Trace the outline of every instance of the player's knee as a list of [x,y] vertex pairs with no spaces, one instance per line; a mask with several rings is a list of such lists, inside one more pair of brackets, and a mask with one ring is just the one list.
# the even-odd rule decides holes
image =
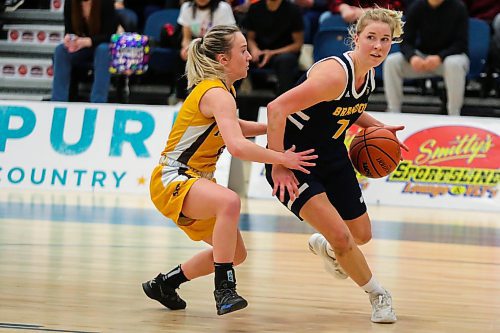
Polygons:
[[226,216],[239,216],[241,207],[241,202],[240,198],[237,193],[230,191],[224,197],[221,201],[217,208],[217,213],[222,215],[222,214]]
[[362,245],[367,243],[372,239],[372,235],[371,230],[367,230],[353,236],[357,245]]
[[351,250],[354,242],[352,236],[347,232],[342,232],[340,233],[336,233],[333,237],[329,237],[328,240],[334,251],[337,255],[342,255],[342,254]]

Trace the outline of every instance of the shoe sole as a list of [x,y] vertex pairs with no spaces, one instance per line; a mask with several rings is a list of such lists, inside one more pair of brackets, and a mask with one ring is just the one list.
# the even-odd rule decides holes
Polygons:
[[218,315],[222,315],[236,311],[247,307],[248,303],[246,300],[241,300],[243,301],[234,304],[230,307],[226,309],[218,309],[217,312]]
[[382,324],[392,324],[396,322],[398,320],[396,319],[384,319],[386,320],[381,320],[377,321],[371,320],[373,323]]
[[157,301],[164,306],[171,310],[180,310],[185,309],[185,306],[180,308],[172,308],[168,306],[163,303],[159,299],[155,298],[150,287],[149,286],[148,282],[143,282],[142,285],[143,290],[146,295],[147,296],[151,299]]

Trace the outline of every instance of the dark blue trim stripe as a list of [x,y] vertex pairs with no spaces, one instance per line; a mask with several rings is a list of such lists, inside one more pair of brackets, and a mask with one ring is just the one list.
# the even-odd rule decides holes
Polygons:
[[[0,221],[7,219],[38,220],[60,222],[97,223],[125,225],[159,226],[176,227],[173,223],[164,217],[154,208],[136,208],[93,206],[79,206],[52,204],[0,202]],[[443,224],[429,224],[375,220],[372,224],[373,239],[396,240],[456,244],[500,247],[500,228]],[[307,223],[301,222],[291,214],[287,216],[262,214],[242,214],[240,220],[240,230],[247,231],[279,232],[286,233],[304,233],[308,234],[314,231]]]

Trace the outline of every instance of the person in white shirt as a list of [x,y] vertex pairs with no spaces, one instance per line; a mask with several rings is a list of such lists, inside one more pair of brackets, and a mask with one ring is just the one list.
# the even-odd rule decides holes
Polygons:
[[192,39],[204,36],[209,29],[218,25],[235,25],[236,23],[231,6],[226,1],[220,0],[192,0],[184,2],[181,6],[179,16],[177,22],[182,28],[182,39],[180,53],[176,74],[176,95],[177,101],[183,101],[187,95],[187,81],[185,73],[185,69],[187,57],[187,50]]

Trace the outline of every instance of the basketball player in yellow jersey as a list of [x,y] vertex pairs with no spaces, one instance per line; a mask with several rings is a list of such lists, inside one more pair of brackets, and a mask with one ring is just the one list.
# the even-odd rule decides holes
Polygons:
[[240,211],[240,198],[236,193],[215,183],[213,176],[217,160],[225,145],[233,156],[245,160],[282,165],[309,174],[305,167],[316,165],[310,161],[317,158],[312,149],[295,154],[295,147],[279,152],[260,147],[245,138],[266,134],[266,125],[237,119],[233,82],[246,77],[251,56],[247,50],[247,44],[243,35],[236,26],[216,26],[203,37],[192,41],[188,51],[187,70],[188,88],[194,87],[182,106],[169,137],[158,166],[154,170],[151,177],[150,190],[152,201],[160,212],[175,222],[191,239],[208,243],[213,247],[199,253],[166,274],[161,274],[142,285],[146,295],[173,310],[184,309],[186,304],[175,291],[181,283],[215,272],[215,297],[217,313],[221,315],[247,307],[247,301],[236,293],[236,279],[233,267],[246,259],[246,249],[238,227]]

